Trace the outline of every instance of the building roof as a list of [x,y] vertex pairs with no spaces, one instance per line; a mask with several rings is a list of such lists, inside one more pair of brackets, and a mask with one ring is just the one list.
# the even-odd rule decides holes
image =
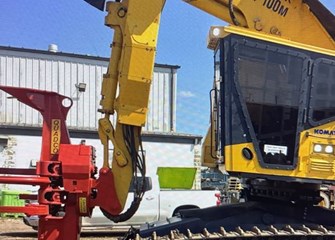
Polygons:
[[[7,46],[0,46],[0,50],[16,51],[21,52],[50,55],[70,57],[87,59],[92,60],[105,61],[109,62],[109,57],[104,57],[96,56],[81,54],[74,53],[58,52],[53,52],[46,50],[32,49],[26,48],[22,48]],[[155,67],[167,68],[172,69],[178,69],[181,67],[178,65],[163,64],[155,63]]]

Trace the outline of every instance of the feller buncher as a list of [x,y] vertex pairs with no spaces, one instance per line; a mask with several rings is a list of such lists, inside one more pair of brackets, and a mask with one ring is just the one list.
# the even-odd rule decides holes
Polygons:
[[[212,103],[211,126],[207,134],[203,150],[204,165],[212,165],[221,160],[230,175],[242,177],[245,185],[244,194],[247,202],[218,208],[199,210],[189,210],[182,212],[180,218],[169,219],[166,223],[155,223],[142,227],[138,233],[143,237],[170,234],[175,229],[180,233],[190,236],[194,233],[204,233],[206,237],[212,237],[251,234],[252,236],[279,235],[284,234],[288,237],[295,235],[335,234],[328,227],[334,225],[334,212],[317,206],[322,200],[320,193],[321,184],[334,184],[335,134],[335,102],[332,97],[335,89],[335,16],[318,1],[312,0],[184,0],[189,4],[223,20],[232,25],[227,27],[211,27],[208,39],[208,47],[214,51],[215,74]],[[102,109],[108,122],[108,115],[116,111],[118,115],[118,125],[130,125],[139,130],[144,124],[156,47],[160,15],[166,1],[125,1],[107,2],[106,9],[108,14],[104,23],[115,30],[109,71],[104,79]],[[93,1],[85,0],[100,9],[104,9],[105,1]],[[127,195],[127,186],[120,184],[117,188],[124,192],[119,197]],[[113,140],[124,142],[121,135]],[[119,86],[119,94],[116,98],[116,90]],[[107,132],[100,128],[101,135]]]
[[[180,211],[180,216],[162,222],[148,224],[130,232],[127,238],[164,238],[179,239],[192,238],[237,239],[245,238],[324,239],[335,237],[335,211],[317,206],[322,200],[320,193],[320,185],[334,185],[335,181],[335,99],[335,17],[318,0],[184,0],[185,2],[227,22],[231,26],[223,27],[215,26],[210,28],[207,47],[214,51],[215,78],[212,91],[211,125],[205,140],[203,151],[204,164],[212,167],[221,161],[229,174],[243,179],[246,202],[205,209]],[[104,164],[97,178],[94,160],[94,150],[89,146],[71,144],[66,130],[65,119],[69,107],[61,104],[66,97],[50,92],[1,86],[2,89],[41,112],[44,118],[42,154],[34,177],[0,177],[0,182],[41,185],[38,196],[39,205],[12,208],[0,207],[0,211],[20,211],[29,214],[39,214],[39,239],[78,239],[80,216],[90,216],[93,207],[101,207],[106,217],[115,222],[127,220],[136,212],[148,182],[139,173],[145,176],[145,163],[141,145],[141,129],[145,122],[161,13],[165,4],[165,0],[118,0],[114,1],[96,0],[84,0],[101,10],[107,9],[105,24],[114,30],[109,68],[103,79],[102,87],[101,112],[103,116],[99,121],[99,136],[104,147]],[[134,201],[128,210],[123,211],[130,184],[135,185]],[[0,169],[0,173],[27,174],[29,171]],[[110,140],[114,147],[112,167],[108,164]],[[117,115],[116,127],[110,120],[113,114]]]

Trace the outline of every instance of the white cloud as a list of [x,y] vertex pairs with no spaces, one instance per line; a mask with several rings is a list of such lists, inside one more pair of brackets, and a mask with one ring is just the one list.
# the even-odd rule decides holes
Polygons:
[[180,91],[179,94],[180,97],[189,98],[195,97],[196,95],[190,91]]

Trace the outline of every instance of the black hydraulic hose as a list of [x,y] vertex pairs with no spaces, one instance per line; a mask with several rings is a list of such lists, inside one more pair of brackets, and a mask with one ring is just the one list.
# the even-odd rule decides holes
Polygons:
[[238,22],[236,17],[234,13],[233,0],[229,0],[229,12],[231,19],[234,24],[234,25],[239,26],[240,26],[240,23]]
[[129,208],[123,213],[119,215],[113,215],[109,213],[102,208],[100,208],[105,217],[112,221],[116,223],[121,222],[127,221],[128,220],[135,214],[139,207],[141,200],[142,199],[136,198],[138,199],[134,199]]
[[[140,127],[138,130],[139,142],[139,146],[141,154],[142,155],[138,154],[135,143],[136,142],[134,132],[136,128],[132,126],[125,125],[123,128],[123,132],[126,146],[131,157],[133,173],[134,197],[134,198],[129,208],[125,212],[118,215],[113,215],[104,210],[105,209],[100,208],[105,217],[112,221],[116,223],[119,222],[123,222],[131,218],[135,214],[139,207],[141,201],[145,192],[145,184],[146,186],[145,177],[146,172],[145,161],[145,157],[143,151],[142,141],[140,133]],[[142,178],[142,183],[140,183],[138,179],[137,172],[139,172]]]

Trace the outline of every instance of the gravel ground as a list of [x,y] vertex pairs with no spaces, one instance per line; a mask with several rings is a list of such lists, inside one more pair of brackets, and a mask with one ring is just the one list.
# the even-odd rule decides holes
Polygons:
[[[0,239],[13,240],[37,240],[37,232],[23,223],[22,218],[12,219],[0,219]],[[108,229],[83,229],[80,239],[92,240],[101,239],[110,239],[114,240],[119,239],[124,235],[124,232]]]

